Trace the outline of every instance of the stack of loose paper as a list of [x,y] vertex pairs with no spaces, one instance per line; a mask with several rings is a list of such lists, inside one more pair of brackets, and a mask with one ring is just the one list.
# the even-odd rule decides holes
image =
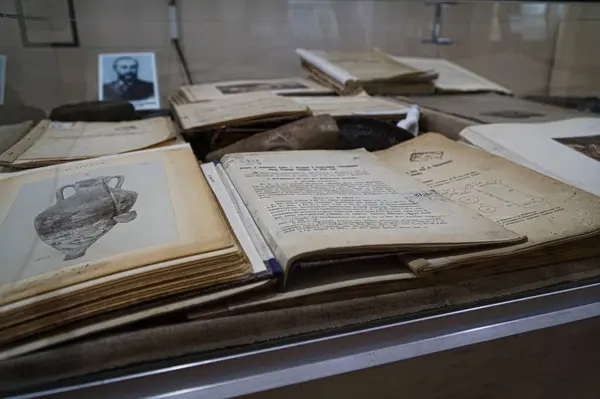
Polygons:
[[436,91],[446,93],[481,92],[496,92],[504,94],[513,94],[510,90],[467,69],[447,60],[438,58],[408,57],[392,56],[397,61],[421,70],[433,70],[439,74],[435,84]]
[[72,161],[128,152],[160,146],[175,144],[177,140],[176,130],[170,119],[165,117],[159,117],[143,120],[120,122],[55,122],[48,120],[41,121],[32,129],[0,154],[0,165],[9,166],[15,168],[30,168]]
[[368,94],[377,95],[395,95],[432,93],[435,89],[434,82],[438,74],[432,70],[422,70],[396,60],[389,55],[378,50],[365,52],[326,51],[297,49],[296,53],[301,59],[302,67],[310,73],[313,78],[326,86],[331,87],[341,94],[353,94],[365,90]]
[[417,273],[432,271],[443,273],[450,267],[461,267],[455,272],[479,270],[486,274],[503,269],[527,268],[551,263],[600,255],[600,198],[594,195],[487,152],[455,142],[437,134],[429,133],[386,150],[377,152],[378,156],[392,165],[401,173],[406,173],[422,181],[437,192],[454,201],[469,207],[484,216],[528,238],[526,242],[507,247],[483,250],[452,251],[440,252],[406,258],[411,269]]
[[196,130],[245,126],[274,121],[281,122],[290,121],[310,115],[308,108],[299,104],[292,99],[267,92],[260,93],[247,93],[234,95],[211,101],[178,105],[173,103],[174,111],[182,129],[186,133]]
[[461,139],[494,154],[498,155],[579,188],[600,196],[600,118],[575,118],[562,121],[532,124],[522,124],[512,123],[481,125],[477,125],[466,128],[460,133]]
[[280,95],[308,95],[331,94],[333,90],[325,87],[312,80],[297,77],[295,78],[273,79],[251,80],[242,80],[219,82],[182,86],[171,98],[171,102],[178,105],[220,99],[232,95],[246,93],[265,92],[269,92]]
[[247,288],[256,288],[256,283],[271,276],[264,263],[249,255],[253,250],[245,244],[249,240],[225,220],[189,146],[177,145],[167,147],[58,165],[0,176],[0,358],[11,356],[88,333],[242,292],[241,283],[253,283]]

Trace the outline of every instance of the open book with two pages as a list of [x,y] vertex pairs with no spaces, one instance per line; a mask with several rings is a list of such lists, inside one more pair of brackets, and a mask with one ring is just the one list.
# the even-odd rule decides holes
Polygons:
[[[265,308],[285,306],[291,303],[307,303],[343,299],[346,291],[351,298],[358,289],[377,295],[384,289],[396,291],[434,283],[440,279],[459,279],[596,256],[600,251],[600,198],[494,155],[430,133],[374,154],[360,152],[320,152],[253,154],[236,154],[225,157],[221,166],[204,165],[203,169],[219,174],[240,209],[252,215],[264,237],[286,269],[290,281],[285,291],[255,298],[235,300],[209,314],[247,311],[252,308]],[[331,255],[358,239],[361,256],[337,257]],[[506,232],[496,230],[501,225],[527,240],[507,239]],[[492,236],[503,237],[504,245],[492,245]],[[364,255],[370,251],[386,251],[396,255]],[[302,262],[302,257],[311,253],[309,262]],[[199,310],[195,316],[206,317],[207,313]],[[483,221],[497,222],[493,227]],[[483,219],[473,219],[476,213]],[[454,238],[446,236],[452,230]]]

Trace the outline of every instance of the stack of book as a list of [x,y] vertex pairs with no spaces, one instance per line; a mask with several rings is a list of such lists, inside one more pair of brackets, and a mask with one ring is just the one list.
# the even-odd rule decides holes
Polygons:
[[188,306],[205,303],[268,283],[272,272],[248,245],[248,237],[239,233],[239,228],[227,222],[188,144],[160,148],[0,175],[0,263],[2,270],[0,281],[0,358],[9,357],[89,332],[90,325],[116,326]]
[[435,81],[438,75],[434,70],[422,70],[401,62],[389,55],[378,50],[363,52],[328,51],[297,49],[296,54],[300,57],[303,69],[307,71],[312,78],[326,86],[332,88],[341,94],[354,94],[363,90],[372,95],[400,95],[433,93],[435,89]]

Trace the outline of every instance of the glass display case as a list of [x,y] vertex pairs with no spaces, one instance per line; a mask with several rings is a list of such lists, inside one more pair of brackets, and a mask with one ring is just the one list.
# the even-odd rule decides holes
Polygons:
[[[600,112],[600,2],[404,1],[404,0],[0,0],[0,126],[47,118],[58,106],[94,100],[132,100],[141,115],[169,115],[170,100],[181,86],[220,81],[269,79],[305,76],[295,51],[297,48],[356,51],[376,48],[394,56],[444,58],[509,90],[516,97],[537,104],[560,106],[555,112],[578,112],[593,116]],[[497,380],[511,378],[506,369],[524,370],[536,363],[517,359],[548,353],[550,363],[566,353],[583,358],[599,348],[593,337],[600,330],[600,275],[593,270],[600,258],[584,260],[567,273],[564,266],[523,277],[526,282],[481,280],[475,288],[466,284],[435,292],[435,302],[417,294],[410,300],[395,292],[375,293],[369,297],[212,318],[152,319],[101,332],[0,362],[0,397],[294,397],[344,392],[344,396],[395,395],[392,391],[349,388],[363,377],[377,386],[377,377],[365,377],[371,369],[394,375],[392,364],[407,374],[397,380],[409,386],[407,392],[424,395],[427,389],[402,378],[416,378],[407,371],[407,363],[424,370],[439,361],[452,369],[452,361],[439,357],[456,353],[465,363],[465,373],[456,378],[476,379],[484,366],[495,370],[495,377],[473,382],[473,390],[493,386],[499,396],[515,394]],[[498,360],[490,355],[479,363],[461,358],[467,349],[495,345],[491,353],[507,352],[500,371],[491,364]],[[456,139],[452,118],[475,119],[465,113],[446,111],[451,116],[430,123],[439,132]],[[599,368],[590,364],[587,375],[578,368],[556,367],[573,376],[573,385]],[[576,338],[588,344],[569,348],[559,344],[562,337]],[[548,381],[544,389],[526,391],[529,383],[521,381],[524,391],[549,395],[555,382]],[[122,77],[135,76],[127,97],[123,97]],[[557,374],[548,367],[537,371],[550,381]],[[451,397],[472,397],[457,388]],[[431,367],[439,374],[448,369]],[[518,350],[510,347],[512,342],[522,346]],[[553,394],[565,394],[558,387]]]

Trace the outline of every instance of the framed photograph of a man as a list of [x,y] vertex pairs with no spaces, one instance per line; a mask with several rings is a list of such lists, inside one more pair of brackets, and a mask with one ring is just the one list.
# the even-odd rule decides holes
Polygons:
[[98,70],[99,81],[98,88],[100,100],[123,100],[131,102],[137,110],[156,109],[160,107],[160,100],[155,58],[154,53],[114,53],[112,54],[100,54]]
[[0,104],[4,104],[5,91],[6,77],[6,56],[4,55],[0,55]]

